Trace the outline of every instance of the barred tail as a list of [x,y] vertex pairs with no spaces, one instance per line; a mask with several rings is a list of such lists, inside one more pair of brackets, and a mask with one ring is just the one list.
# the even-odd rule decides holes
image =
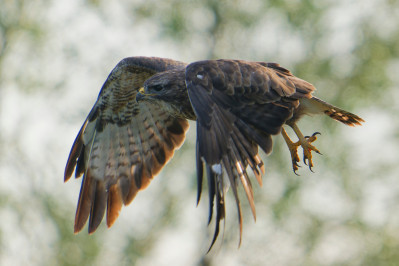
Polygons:
[[363,119],[358,116],[354,114],[334,106],[315,97],[313,97],[312,100],[316,100],[318,102],[323,105],[323,112],[327,115],[335,120],[343,123],[349,126],[352,126],[361,125],[361,122],[365,122]]

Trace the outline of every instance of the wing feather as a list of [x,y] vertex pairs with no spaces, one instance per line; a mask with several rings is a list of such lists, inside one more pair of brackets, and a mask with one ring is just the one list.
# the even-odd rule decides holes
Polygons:
[[118,185],[120,184],[116,183],[118,184],[113,184],[108,191],[107,206],[107,226],[110,228],[118,217],[123,204],[122,196],[120,187]]
[[83,147],[84,147],[83,142],[83,134],[85,130],[87,123],[87,119],[82,126],[74,142],[69,155],[65,169],[64,182],[68,181],[74,171],[76,165],[76,176],[79,172],[79,176],[83,173],[84,169],[84,163],[82,162],[84,159],[84,153],[82,153]]
[[90,229],[89,234],[93,233],[98,227],[102,220],[104,216],[106,204],[107,202],[107,194],[103,182],[96,182],[95,187],[95,193],[92,204],[90,215],[89,223],[89,227]]
[[103,86],[96,102],[79,132],[72,147],[65,170],[64,181],[69,180],[74,170],[77,178],[83,174],[82,186],[79,197],[75,221],[75,233],[80,232],[89,218],[89,233],[93,233],[98,227],[106,213],[108,228],[115,222],[123,205],[129,204],[134,198],[138,191],[146,188],[152,179],[171,158],[175,150],[181,146],[184,140],[188,125],[186,120],[169,116],[160,106],[145,102],[137,103],[135,99],[138,89],[143,86],[145,80],[159,72],[185,67],[184,63],[167,59],[157,58],[133,57],[122,60],[113,70],[108,77]]
[[[303,90],[303,84],[288,71],[276,64],[258,63],[234,60],[211,60],[192,63],[186,67],[186,83],[190,100],[197,118],[197,158],[198,186],[202,184],[202,168],[204,163],[207,170],[210,204],[209,222],[212,218],[213,208],[216,198],[216,211],[221,207],[220,202],[224,202],[224,188],[222,174],[214,172],[212,165],[220,165],[227,176],[234,195],[237,209],[240,234],[240,243],[242,234],[242,221],[241,206],[238,194],[238,185],[240,182],[244,189],[255,220],[256,215],[252,185],[246,169],[249,164],[259,184],[262,184],[261,176],[264,172],[264,165],[258,154],[258,145],[267,153],[271,153],[272,145],[271,135],[279,134],[284,123],[292,117],[294,108],[299,104],[297,98],[300,93],[304,95],[311,94],[313,86]],[[220,211],[223,215],[217,215],[215,231],[211,246],[214,244],[219,233],[219,224],[224,217],[224,211]],[[198,191],[198,201],[202,190],[199,186]]]
[[91,175],[89,170],[84,176],[82,181],[82,185],[79,197],[75,218],[74,233],[81,231],[85,224],[89,216],[92,207],[97,183]]

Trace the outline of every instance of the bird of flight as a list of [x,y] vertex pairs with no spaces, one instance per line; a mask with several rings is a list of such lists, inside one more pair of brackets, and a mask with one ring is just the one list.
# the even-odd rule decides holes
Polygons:
[[[175,150],[182,145],[189,126],[187,120],[196,120],[197,139],[196,144],[196,163],[198,183],[198,203],[201,195],[203,178],[205,170],[209,191],[209,223],[215,210],[216,219],[214,236],[210,248],[211,249],[219,233],[220,222],[225,216],[225,199],[226,187],[230,187],[234,195],[238,216],[241,242],[242,228],[241,207],[237,189],[240,183],[244,189],[255,220],[256,216],[252,185],[247,170],[251,169],[258,183],[262,186],[263,163],[258,153],[258,146],[268,155],[272,150],[272,135],[282,134],[289,148],[294,172],[298,169],[300,159],[297,150],[300,145],[303,149],[303,162],[313,169],[312,151],[319,152],[312,144],[316,139],[317,132],[308,138],[303,135],[295,123],[305,115],[324,114],[349,126],[360,125],[363,120],[356,115],[336,107],[312,95],[315,89],[313,85],[295,76],[288,70],[275,63],[253,62],[238,60],[206,60],[188,64],[170,59],[151,57],[129,57],[119,62],[109,75],[100,92],[97,100],[74,141],[66,166],[64,180],[68,180],[75,170],[76,178],[84,174],[75,219],[74,232],[80,232],[89,218],[88,233],[93,233],[102,221],[105,213],[108,227],[116,220],[123,205],[128,205],[134,198],[138,191],[146,188],[152,179],[172,157]],[[284,128],[285,124],[291,127],[299,139],[296,143],[290,140]]]

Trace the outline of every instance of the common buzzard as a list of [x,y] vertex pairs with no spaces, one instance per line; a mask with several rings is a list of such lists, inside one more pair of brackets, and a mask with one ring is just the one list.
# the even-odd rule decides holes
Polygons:
[[[241,208],[237,189],[239,184],[243,186],[255,220],[256,216],[252,187],[247,171],[248,165],[261,186],[264,166],[258,152],[258,146],[268,155],[272,150],[272,135],[282,134],[290,150],[294,172],[298,169],[299,157],[297,151],[298,146],[303,147],[305,164],[312,168],[312,151],[319,152],[311,143],[316,139],[317,133],[305,138],[295,123],[304,115],[315,114],[324,114],[349,126],[359,125],[363,121],[360,117],[324,102],[311,94],[315,89],[313,85],[292,75],[289,71],[275,63],[253,62],[238,60],[206,60],[189,64],[169,59],[150,57],[132,57],[121,60],[107,78],[96,102],[79,132],[72,147],[65,170],[65,182],[70,178],[74,170],[77,178],[84,174],[76,213],[74,231],[79,233],[89,218],[88,233],[93,233],[101,222],[106,210],[107,226],[111,227],[118,216],[122,206],[130,203],[138,191],[147,187],[151,180],[173,156],[174,150],[181,146],[189,126],[187,120],[197,120],[196,164],[198,183],[198,203],[201,195],[203,176],[205,170],[209,189],[209,223],[212,218],[214,207],[216,211],[215,232],[210,249],[219,234],[220,221],[225,217],[225,194],[228,186],[233,192],[237,208],[241,242],[242,228]],[[283,127],[285,124],[291,127],[298,137],[299,141],[293,144]]]

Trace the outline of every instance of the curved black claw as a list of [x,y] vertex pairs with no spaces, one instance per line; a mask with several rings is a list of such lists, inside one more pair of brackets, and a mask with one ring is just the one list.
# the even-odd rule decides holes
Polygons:
[[306,140],[307,139],[311,137],[318,136],[316,135],[321,135],[321,133],[320,132],[316,132],[311,135],[313,136],[305,136]]
[[294,164],[293,162],[293,171],[295,175],[300,176],[296,171],[300,169],[298,168],[301,167],[296,161]]
[[308,158],[304,158],[304,160],[303,160],[305,165],[307,165],[309,167],[310,171],[314,173],[313,169],[312,171],[313,164],[311,161],[309,164],[309,159]]

